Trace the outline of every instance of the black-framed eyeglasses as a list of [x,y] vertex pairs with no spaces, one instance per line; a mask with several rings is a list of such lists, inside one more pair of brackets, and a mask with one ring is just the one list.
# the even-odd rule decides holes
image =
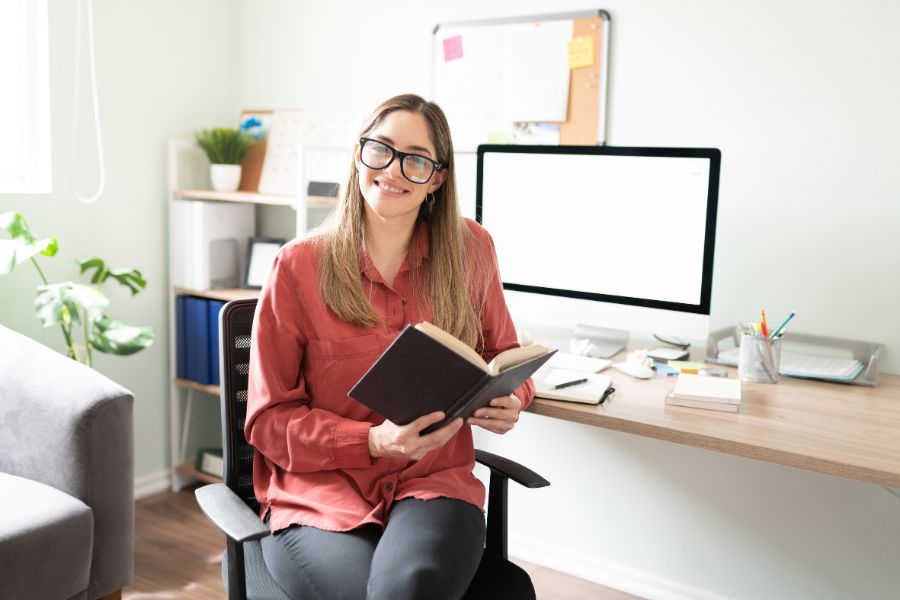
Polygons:
[[444,165],[422,155],[401,152],[390,146],[378,140],[363,137],[359,140],[360,146],[360,159],[365,166],[374,170],[382,170],[387,168],[396,158],[400,158],[401,173],[408,180],[417,184],[423,184],[428,183],[436,171],[440,171]]

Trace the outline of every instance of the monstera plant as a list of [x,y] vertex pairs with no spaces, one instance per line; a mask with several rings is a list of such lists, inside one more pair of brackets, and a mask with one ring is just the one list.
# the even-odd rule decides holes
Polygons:
[[[14,212],[0,213],[0,230],[5,230],[11,239],[0,239],[0,275],[8,274],[20,264],[30,260],[43,284],[38,286],[35,302],[36,316],[44,327],[60,326],[69,357],[92,367],[92,354],[94,350],[114,355],[130,355],[150,346],[156,336],[151,328],[127,325],[105,314],[109,301],[100,287],[110,279],[128,288],[133,296],[147,285],[139,270],[130,268],[108,268],[102,259],[94,257],[79,261],[80,274],[90,277],[89,283],[69,281],[54,284],[48,281],[38,262],[37,258],[56,256],[58,249],[57,237],[40,239],[32,233],[22,215]],[[80,334],[82,341],[76,341]]]

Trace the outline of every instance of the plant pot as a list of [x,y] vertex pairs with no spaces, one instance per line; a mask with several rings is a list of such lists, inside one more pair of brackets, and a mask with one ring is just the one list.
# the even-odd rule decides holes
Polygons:
[[210,176],[213,189],[220,192],[233,192],[237,190],[239,186],[241,177],[241,165],[219,164],[212,164],[210,167]]

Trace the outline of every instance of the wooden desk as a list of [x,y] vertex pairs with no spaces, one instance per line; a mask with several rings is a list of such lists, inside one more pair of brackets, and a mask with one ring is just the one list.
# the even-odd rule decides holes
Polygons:
[[[617,392],[601,406],[537,399],[527,409],[533,413],[755,459],[900,488],[900,375],[879,375],[879,387],[873,388],[780,377],[778,384],[744,383],[740,410],[737,414],[665,405],[664,398],[674,381],[659,374],[652,380],[638,380],[608,368]],[[736,377],[736,369],[730,369],[730,377]]]

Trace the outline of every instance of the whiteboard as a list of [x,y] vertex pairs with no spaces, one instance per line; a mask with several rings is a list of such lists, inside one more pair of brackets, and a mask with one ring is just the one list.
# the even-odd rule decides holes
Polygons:
[[[600,18],[599,44],[599,99],[597,105],[597,142],[605,143],[605,133],[609,16],[606,11],[595,10],[555,14],[438,24],[433,31],[432,50],[432,98],[444,111],[448,119],[456,152],[474,152],[481,143],[559,143],[559,124],[567,120],[566,103],[570,92],[567,41],[572,39],[577,20]],[[561,88],[564,95],[560,112],[559,95]]]

